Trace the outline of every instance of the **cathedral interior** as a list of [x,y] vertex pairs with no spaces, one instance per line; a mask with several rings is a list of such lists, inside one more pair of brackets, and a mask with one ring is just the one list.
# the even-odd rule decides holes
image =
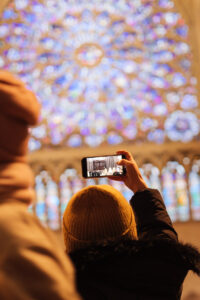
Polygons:
[[[115,154],[118,149],[126,149],[133,154],[149,187],[156,188],[161,191],[169,214],[182,240],[186,242],[191,242],[200,247],[200,120],[200,74],[198,62],[200,61],[200,0],[92,0],[88,1],[76,0],[1,0],[0,9],[0,67],[10,71],[22,79],[36,95],[42,107],[39,126],[31,129],[31,138],[29,144],[29,161],[35,176],[36,201],[29,209],[31,213],[36,214],[43,224],[53,230],[59,236],[62,229],[62,216],[67,203],[72,195],[81,188],[88,185],[109,183],[121,191],[129,201],[131,192],[119,182],[110,180],[106,177],[98,179],[83,179],[81,172],[81,161],[83,157]],[[183,300],[200,299],[200,290],[199,279],[191,275],[186,279]]]

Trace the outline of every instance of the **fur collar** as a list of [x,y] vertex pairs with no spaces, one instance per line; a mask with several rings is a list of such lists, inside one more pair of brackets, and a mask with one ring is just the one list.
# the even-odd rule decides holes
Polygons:
[[123,256],[140,257],[146,256],[150,257],[155,258],[155,257],[168,259],[172,262],[174,262],[183,266],[188,270],[191,270],[200,276],[200,254],[197,248],[189,244],[186,244],[167,239],[163,240],[156,239],[154,240],[140,240],[113,242],[104,242],[99,245],[75,251],[69,254],[76,267],[76,268],[84,270],[87,266],[94,263],[98,263],[110,257],[118,256],[123,255]]

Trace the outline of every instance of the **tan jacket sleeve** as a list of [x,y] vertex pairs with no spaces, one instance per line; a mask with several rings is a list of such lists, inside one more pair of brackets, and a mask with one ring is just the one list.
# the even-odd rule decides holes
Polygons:
[[61,246],[57,241],[51,232],[44,228],[35,217],[29,214],[26,210],[26,205],[19,203],[6,203],[0,205],[0,243],[1,247],[0,264],[0,300],[30,300],[35,299],[40,300],[49,300],[53,299],[58,300],[81,300],[76,291],[74,279],[74,270],[70,261],[66,256]]

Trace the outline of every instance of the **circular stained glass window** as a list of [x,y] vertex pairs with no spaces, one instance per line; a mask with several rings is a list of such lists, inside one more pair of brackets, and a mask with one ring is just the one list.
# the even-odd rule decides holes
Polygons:
[[171,0],[111,0],[107,1],[53,0],[14,0],[9,3],[2,13],[0,24],[0,67],[9,70],[19,76],[37,95],[42,105],[41,123],[38,128],[33,129],[30,144],[30,150],[38,149],[45,145],[60,145],[72,147],[79,147],[85,145],[96,147],[103,143],[112,144],[119,144],[127,141],[164,143],[168,139],[174,141],[181,140],[184,135],[184,141],[189,141],[195,138],[199,133],[199,116],[192,118],[192,110],[198,108],[196,85],[196,80],[191,73],[191,52],[188,40],[188,28]]

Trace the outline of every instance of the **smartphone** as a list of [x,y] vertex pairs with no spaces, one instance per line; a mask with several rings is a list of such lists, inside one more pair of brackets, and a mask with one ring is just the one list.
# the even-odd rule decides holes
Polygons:
[[96,178],[100,177],[117,176],[122,176],[126,174],[126,170],[124,166],[121,166],[117,165],[117,162],[124,158],[125,158],[125,156],[120,154],[121,155],[111,155],[101,156],[89,157],[85,157],[81,160],[82,168],[82,176],[85,178]]

